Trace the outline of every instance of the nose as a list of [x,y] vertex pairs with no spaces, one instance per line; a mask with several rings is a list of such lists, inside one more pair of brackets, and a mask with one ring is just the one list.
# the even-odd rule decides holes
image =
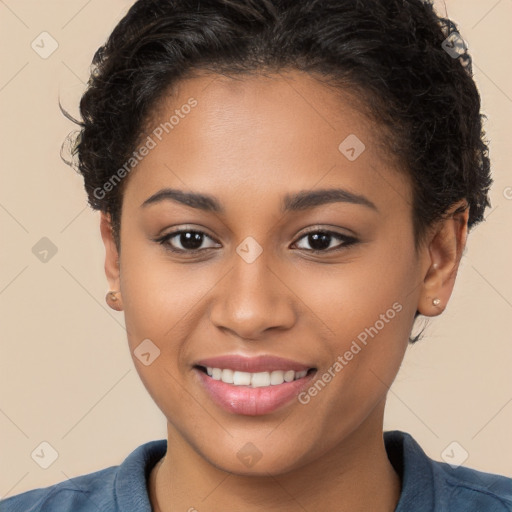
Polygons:
[[239,257],[235,257],[234,266],[221,281],[216,289],[216,293],[210,312],[210,320],[216,327],[244,340],[260,340],[267,335],[269,330],[283,330],[290,329],[294,324],[298,315],[293,293],[290,288],[291,273],[282,270],[278,265],[270,266],[263,254],[250,264]]

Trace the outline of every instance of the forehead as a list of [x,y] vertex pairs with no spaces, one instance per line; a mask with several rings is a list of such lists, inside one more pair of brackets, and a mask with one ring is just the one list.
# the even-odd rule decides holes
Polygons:
[[406,181],[381,152],[379,127],[356,108],[351,95],[328,88],[306,73],[291,71],[270,75],[248,75],[228,77],[216,74],[205,73],[177,82],[155,109],[146,128],[142,143],[150,138],[152,147],[132,172],[126,193],[139,199],[165,186],[207,192],[221,198],[229,193],[246,194],[249,190],[256,195],[273,192],[308,189],[342,185],[352,191],[363,188],[369,193],[388,191],[388,196],[397,195],[397,187],[402,189],[398,195],[406,200],[409,193]]
[[[234,146],[240,149],[242,141],[246,143],[243,148],[247,155],[251,150],[258,155],[264,149],[266,154],[275,153],[277,157],[285,151],[288,159],[294,151],[299,157],[309,150],[325,149],[330,153],[336,152],[338,144],[333,145],[340,137],[357,132],[371,145],[369,138],[378,134],[369,127],[372,122],[351,105],[353,101],[349,94],[329,88],[308,74],[298,71],[289,71],[276,74],[229,76],[201,72],[194,78],[179,81],[155,110],[151,125],[156,126],[175,110],[180,110],[193,98],[198,104],[180,120],[181,127],[175,126],[172,131],[176,142],[180,139],[186,139],[189,148],[194,149],[194,143],[205,150],[210,146],[226,148]],[[188,137],[193,130],[194,137]],[[226,141],[226,136],[234,137]]]

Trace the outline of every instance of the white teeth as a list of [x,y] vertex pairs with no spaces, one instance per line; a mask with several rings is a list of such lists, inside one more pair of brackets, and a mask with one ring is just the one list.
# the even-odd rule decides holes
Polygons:
[[284,372],[279,370],[275,370],[277,371],[272,371],[270,374],[270,384],[273,385],[278,385],[283,383],[284,381]]
[[290,371],[286,371],[284,374],[284,381],[289,382],[293,381],[295,378],[295,372],[291,370]]
[[285,371],[279,370],[268,372],[258,372],[252,373],[240,371],[236,371],[229,369],[206,367],[207,374],[214,379],[237,386],[242,385],[256,387],[264,387],[272,385],[278,385],[305,377],[308,370],[304,370],[296,372],[292,370]]
[[229,369],[223,369],[222,371],[221,380],[226,383],[233,383],[234,381],[234,371]]
[[252,387],[260,387],[269,386],[270,384],[270,373],[268,372],[260,372],[252,374],[251,383]]
[[250,385],[251,383],[251,374],[247,372],[237,371],[235,371],[233,375],[233,384],[236,385]]

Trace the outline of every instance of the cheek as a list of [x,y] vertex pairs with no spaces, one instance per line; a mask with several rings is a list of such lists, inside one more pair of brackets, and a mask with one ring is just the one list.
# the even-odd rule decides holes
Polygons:
[[397,373],[405,352],[416,309],[415,294],[419,273],[414,255],[411,251],[411,240],[397,237],[390,243],[376,243],[361,252],[361,256],[344,265],[332,266],[328,274],[322,269],[303,273],[301,278],[295,281],[298,288],[297,294],[302,296],[311,310],[315,312],[319,320],[318,325],[324,325],[326,334],[320,349],[326,355],[324,363],[331,374],[335,374],[333,390],[342,386],[344,390],[338,394],[361,400],[386,391]]
[[294,290],[311,308],[329,329],[331,335],[336,338],[346,340],[353,338],[376,323],[379,331],[397,330],[399,324],[410,324],[410,312],[416,310],[414,291],[417,287],[419,277],[417,265],[407,242],[396,239],[395,243],[375,243],[361,249],[354,258],[338,265],[314,265],[297,274],[294,280]]
[[[383,269],[374,268],[362,263],[349,266],[337,276],[316,280],[317,285],[323,284],[323,293],[309,294],[308,306],[329,326],[329,333],[322,339],[317,335],[318,353],[322,354],[322,366],[315,381],[298,399],[308,413],[301,418],[310,436],[322,438],[327,447],[338,441],[340,436],[347,435],[359,426],[384,399],[398,371],[404,355],[415,309],[406,295],[410,291],[408,287],[410,283],[405,266],[391,264],[386,279],[382,279]],[[304,286],[304,294],[307,289],[306,282]]]
[[[187,403],[187,394],[181,382],[188,377],[190,358],[187,342],[194,337],[194,332],[203,321],[205,300],[219,279],[218,273],[196,263],[186,264],[172,262],[163,250],[153,248],[144,241],[122,248],[121,288],[128,342],[134,363],[142,382],[153,399],[162,410],[175,413],[180,403]],[[142,362],[137,356],[141,351],[142,343],[146,343],[149,350],[144,349],[144,353],[155,351],[158,356],[148,365],[144,365],[144,359],[152,360],[152,357],[142,357]],[[149,344],[143,340],[152,340]]]
[[183,355],[184,341],[190,333],[191,322],[196,322],[197,307],[204,292],[205,282],[194,282],[192,266],[185,266],[172,265],[162,257],[155,257],[155,252],[139,247],[126,249],[123,255],[121,274],[121,288],[128,342],[133,361],[140,378],[147,391],[160,409],[171,415],[180,413],[180,403],[186,403],[188,396],[182,382],[182,374],[186,372]]
[[182,264],[173,262],[159,249],[139,247],[127,249],[123,255],[121,274],[121,288],[126,324],[130,334],[136,333],[137,337],[143,336],[160,340],[175,338],[185,324],[190,322],[189,317],[195,315],[202,299],[211,287],[208,277],[209,273],[201,273],[202,279],[197,279],[198,271],[197,264]]

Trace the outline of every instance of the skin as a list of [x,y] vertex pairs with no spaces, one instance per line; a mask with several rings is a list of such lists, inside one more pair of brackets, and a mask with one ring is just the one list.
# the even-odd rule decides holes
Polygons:
[[[455,204],[444,220],[432,226],[418,252],[414,250],[411,183],[378,145],[379,127],[355,109],[349,95],[338,96],[307,74],[290,71],[270,76],[253,76],[235,80],[207,73],[182,81],[153,114],[154,127],[166,120],[192,96],[199,103],[132,171],[125,186],[121,218],[121,248],[115,246],[108,215],[101,214],[101,232],[106,250],[105,271],[111,290],[120,290],[114,308],[124,311],[130,349],[142,382],[167,419],[168,452],[149,478],[150,499],[155,510],[244,511],[340,510],[390,512],[397,506],[401,483],[387,457],[383,441],[383,417],[386,395],[402,363],[416,311],[433,317],[445,310],[466,241],[468,210],[454,214]],[[217,407],[199,385],[192,363],[202,358],[233,353],[248,356],[271,354],[307,363],[323,375],[366,327],[372,326],[396,302],[403,307],[307,405],[295,400],[271,414],[256,416],[235,415]],[[325,204],[303,211],[281,213],[281,198],[287,193],[339,187],[368,198],[377,208],[343,202]],[[147,198],[165,187],[214,195],[226,210],[223,214],[202,211],[168,200],[141,207]],[[186,228],[205,232],[199,254],[176,255],[154,240],[163,234]],[[329,248],[316,256],[305,233],[311,227],[356,237],[360,242],[334,252],[344,241],[332,236]],[[337,148],[349,134],[356,134],[367,148],[355,161],[349,161]],[[134,349],[147,337],[160,349],[160,356],[146,367],[133,354]],[[264,250],[250,265],[236,253],[237,246],[250,235]],[[236,453],[250,441],[263,456],[252,468],[243,465]],[[180,249],[183,238],[178,236],[168,242]]]

